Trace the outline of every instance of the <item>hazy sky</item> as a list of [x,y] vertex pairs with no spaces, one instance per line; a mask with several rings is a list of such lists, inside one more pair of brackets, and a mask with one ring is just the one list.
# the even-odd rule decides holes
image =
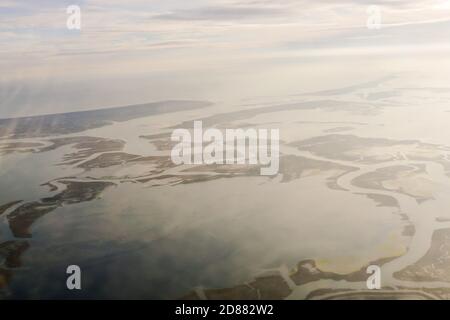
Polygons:
[[[279,93],[307,90],[314,83],[323,82],[331,86],[338,76],[358,60],[360,64],[388,63],[394,59],[428,56],[426,63],[436,59],[430,56],[448,57],[450,49],[450,1],[434,0],[413,1],[395,0],[370,1],[366,0],[236,0],[86,0],[82,1],[50,0],[0,0],[0,117],[84,109],[171,98],[222,99],[239,91],[238,96],[264,94],[270,88]],[[81,31],[68,30],[66,7],[77,4],[81,9]],[[370,31],[366,26],[369,5],[380,5],[383,28]],[[312,74],[317,78],[305,81]]]

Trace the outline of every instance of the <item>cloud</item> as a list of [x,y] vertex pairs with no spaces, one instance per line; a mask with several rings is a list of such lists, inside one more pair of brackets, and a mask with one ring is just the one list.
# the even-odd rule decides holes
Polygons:
[[[0,9],[0,69],[4,70],[4,74],[37,74],[29,69],[50,70],[52,65],[60,66],[62,60],[73,66],[79,74],[85,72],[86,63],[109,64],[112,55],[120,68],[111,68],[125,72],[135,72],[132,68],[122,68],[138,55],[153,59],[151,68],[170,69],[175,65],[179,68],[184,64],[190,67],[202,60],[214,59],[217,54],[244,60],[250,55],[263,57],[271,52],[303,50],[325,51],[334,48],[329,52],[346,52],[350,50],[363,54],[367,50],[358,50],[358,46],[363,48],[396,44],[405,46],[434,44],[438,41],[446,42],[448,11],[441,9],[443,1],[425,0],[418,1],[388,0],[375,1],[382,6],[382,22],[385,28],[375,32],[366,29],[367,6],[374,2],[367,0],[322,1],[304,0],[198,0],[194,1],[176,0],[130,0],[126,2],[115,0],[78,0],[82,13],[82,32],[69,32],[66,28],[66,18],[65,5],[72,4],[73,0],[41,0],[37,1],[19,0],[4,0]],[[175,64],[169,58],[182,54],[183,58]]]
[[217,6],[215,7],[208,7],[189,10],[178,10],[170,13],[160,14],[155,16],[156,19],[179,20],[209,20],[214,21],[223,20],[227,21],[234,20],[241,20],[251,18],[262,18],[281,17],[289,13],[281,8],[275,8],[251,6],[235,6],[237,7],[223,6],[221,7]]

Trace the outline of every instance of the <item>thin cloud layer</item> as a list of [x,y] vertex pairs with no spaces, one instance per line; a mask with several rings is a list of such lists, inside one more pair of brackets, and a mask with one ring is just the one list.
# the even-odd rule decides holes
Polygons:
[[[117,0],[45,0],[3,0],[0,5],[0,70],[0,84],[12,89],[14,83],[49,81],[88,81],[85,79],[109,79],[113,77],[123,78],[139,76],[156,77],[175,83],[185,76],[189,84],[190,75],[201,79],[201,74],[214,72],[220,74],[243,69],[251,64],[269,69],[280,63],[289,63],[300,57],[305,58],[383,55],[417,52],[438,53],[447,52],[449,45],[448,39],[450,0],[423,0],[419,1],[393,0],[372,1],[368,0],[321,1],[307,0],[151,0],[130,0],[125,2]],[[66,29],[67,5],[79,4],[82,15],[82,24],[80,32]],[[370,31],[366,26],[368,15],[367,8],[375,3],[381,7],[382,29]],[[11,95],[17,95],[17,91],[2,92],[3,101],[11,102]]]

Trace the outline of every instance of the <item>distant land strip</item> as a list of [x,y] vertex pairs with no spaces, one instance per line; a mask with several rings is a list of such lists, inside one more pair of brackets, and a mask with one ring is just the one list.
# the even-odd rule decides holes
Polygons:
[[113,122],[121,122],[154,115],[184,111],[208,107],[212,105],[212,102],[202,101],[176,100],[165,101],[127,106],[92,110],[75,112],[24,117],[3,119],[0,119],[0,138],[5,138],[14,139],[40,137],[76,133],[91,129],[102,127],[110,124]]

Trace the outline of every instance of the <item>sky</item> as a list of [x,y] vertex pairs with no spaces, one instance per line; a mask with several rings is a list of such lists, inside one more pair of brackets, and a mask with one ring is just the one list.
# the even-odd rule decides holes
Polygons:
[[[0,117],[9,117],[90,109],[167,99],[192,99],[224,101],[266,94],[282,95],[313,90],[321,86],[331,88],[343,82],[351,83],[372,78],[383,72],[395,71],[406,64],[428,69],[447,63],[450,46],[450,0],[423,0],[415,1],[393,0],[320,0],[126,0],[0,0]],[[81,30],[67,30],[66,23],[69,16],[66,11],[69,5],[78,5],[81,10]],[[370,5],[377,5],[381,11],[381,29],[367,29]]]

